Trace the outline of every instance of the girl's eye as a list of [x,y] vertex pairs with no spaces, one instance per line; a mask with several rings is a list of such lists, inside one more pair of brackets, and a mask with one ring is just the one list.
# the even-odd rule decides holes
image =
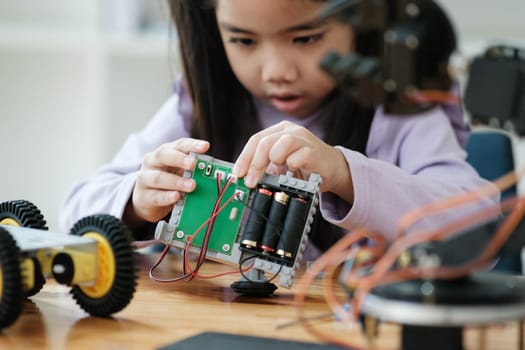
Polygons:
[[248,47],[254,45],[255,41],[253,39],[245,38],[230,38],[228,41],[228,42],[240,45],[241,46]]
[[302,44],[311,44],[316,42],[322,39],[324,35],[324,31],[323,33],[320,33],[312,35],[297,37],[293,39],[294,44],[295,43]]

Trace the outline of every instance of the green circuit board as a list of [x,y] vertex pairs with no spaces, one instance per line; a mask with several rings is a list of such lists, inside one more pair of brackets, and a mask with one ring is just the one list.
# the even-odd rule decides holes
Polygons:
[[[208,224],[199,229],[211,216],[219,196],[219,192],[226,186],[227,180],[231,175],[231,167],[229,163],[212,159],[199,158],[191,177],[196,181],[196,187],[194,191],[186,195],[182,206],[178,225],[173,239],[185,243],[198,229],[199,231],[192,240],[192,246],[202,247]],[[209,250],[231,255],[241,224],[250,191],[244,184],[242,179],[236,179],[227,187],[219,206],[225,206],[216,217],[208,244]],[[229,203],[225,205],[230,199]]]

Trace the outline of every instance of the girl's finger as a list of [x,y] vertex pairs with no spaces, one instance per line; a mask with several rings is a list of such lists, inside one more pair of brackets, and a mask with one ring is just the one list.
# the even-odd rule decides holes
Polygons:
[[233,167],[232,174],[240,178],[244,177],[248,172],[249,169],[252,165],[254,156],[260,146],[261,140],[271,135],[282,132],[283,130],[287,128],[290,123],[288,122],[281,122],[277,124],[261,131],[251,136],[238,157]]
[[191,192],[195,187],[195,181],[190,178],[186,178],[161,170],[156,169],[154,170],[150,170],[144,171],[139,175],[140,179],[140,185],[146,188],[151,189],[174,191]]
[[198,139],[190,138],[182,138],[177,140],[170,144],[174,146],[178,150],[183,153],[188,153],[192,152],[199,153],[203,153],[208,150],[210,145],[208,141]]
[[306,148],[308,144],[301,138],[294,135],[283,133],[275,142],[271,148],[268,155],[270,162],[275,164],[282,165],[288,164],[288,159],[290,155],[296,152],[302,148]]

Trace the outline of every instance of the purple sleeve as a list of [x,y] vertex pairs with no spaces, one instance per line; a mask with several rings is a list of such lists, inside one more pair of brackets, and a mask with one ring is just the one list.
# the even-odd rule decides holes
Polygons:
[[169,98],[143,130],[129,136],[122,147],[110,163],[96,170],[94,174],[81,180],[75,184],[67,196],[61,210],[59,219],[61,231],[67,232],[77,220],[85,216],[100,213],[110,214],[120,218],[130,197],[145,154],[152,151],[161,145],[189,135],[187,126],[191,110],[191,102],[188,108],[188,98],[184,93],[180,79],[176,85],[175,94]]
[[[322,193],[321,198],[321,212],[327,220],[348,230],[360,227],[364,227],[382,234],[389,238],[393,236],[398,220],[408,212],[424,205],[489,184],[480,178],[476,171],[465,161],[466,153],[460,144],[461,140],[455,132],[447,115],[443,109],[438,108],[419,116],[409,117],[395,117],[376,114],[371,131],[366,156],[359,153],[342,147],[338,147],[344,154],[351,172],[354,189],[354,201],[351,205],[330,193]],[[497,203],[499,196],[494,196],[457,210],[446,211],[426,219],[412,229],[434,229],[479,208]]]

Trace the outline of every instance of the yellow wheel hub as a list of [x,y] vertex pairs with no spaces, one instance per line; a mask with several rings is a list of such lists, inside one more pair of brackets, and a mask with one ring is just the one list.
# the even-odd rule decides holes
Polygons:
[[2,225],[17,226],[21,226],[19,222],[14,219],[10,218],[5,218],[1,220],[0,219],[0,224]]
[[83,237],[91,238],[97,241],[97,250],[98,258],[95,284],[92,286],[78,286],[87,296],[95,299],[103,296],[109,292],[114,283],[116,268],[115,260],[112,248],[110,244],[102,234],[95,232],[89,232],[83,235]]

